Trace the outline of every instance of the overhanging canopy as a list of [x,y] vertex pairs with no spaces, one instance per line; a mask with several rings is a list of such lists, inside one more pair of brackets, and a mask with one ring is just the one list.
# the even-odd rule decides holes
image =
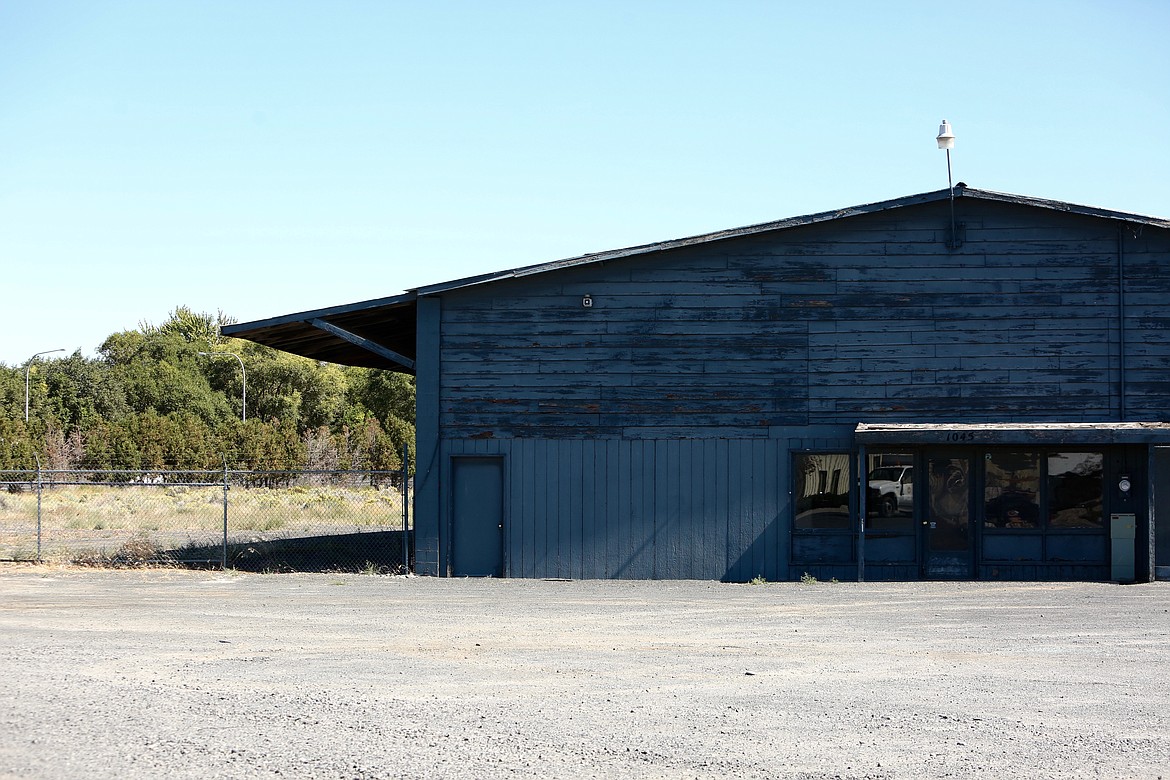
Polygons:
[[286,315],[270,319],[223,326],[222,335],[242,338],[313,359],[346,365],[393,370],[413,374],[416,349],[416,297],[412,292],[402,295],[323,309]]

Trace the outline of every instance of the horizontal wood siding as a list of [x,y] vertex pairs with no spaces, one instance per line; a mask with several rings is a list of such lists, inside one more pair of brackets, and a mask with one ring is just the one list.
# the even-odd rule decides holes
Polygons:
[[1148,228],[1135,234],[1127,234],[1123,243],[1126,274],[1126,409],[1129,420],[1166,420],[1170,414],[1170,285],[1170,237],[1167,232]]
[[[1118,250],[1126,263],[1127,393],[1130,419],[1161,419],[1170,403],[1170,316],[1165,305],[1170,288],[1170,252],[1164,232],[1150,227],[1137,237],[1109,221],[1004,204],[961,200],[956,205],[967,237],[959,250],[945,249],[946,205],[932,204],[499,282],[443,294],[441,421],[445,436],[659,439],[709,437],[762,438],[813,422],[850,425],[860,421],[1105,421],[1120,416]],[[592,296],[592,309],[581,306],[583,295]]]
[[711,579],[745,581],[760,575],[770,580],[787,579],[789,526],[787,444],[779,440],[681,440],[484,439],[444,441],[445,460],[458,455],[504,455],[505,473],[505,569],[509,576],[535,578]]

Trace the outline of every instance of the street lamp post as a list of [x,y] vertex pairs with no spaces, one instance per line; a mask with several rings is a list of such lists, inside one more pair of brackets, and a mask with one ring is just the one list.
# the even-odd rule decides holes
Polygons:
[[229,352],[201,352],[197,353],[202,356],[230,356],[235,358],[238,362],[241,370],[242,380],[242,421],[246,422],[246,372],[243,361],[238,354]]
[[55,349],[46,351],[39,352],[30,357],[26,364],[25,377],[25,409],[24,417],[26,424],[29,420],[29,399],[30,377],[30,371],[32,363],[37,357],[42,355],[66,351],[63,349]]
[[958,239],[954,207],[954,190],[951,167],[951,157],[950,153],[955,144],[955,138],[950,123],[944,119],[941,124],[936,139],[939,149],[944,149],[946,153],[948,176],[948,184],[950,195],[951,227],[951,239],[948,245],[952,248],[958,248]]

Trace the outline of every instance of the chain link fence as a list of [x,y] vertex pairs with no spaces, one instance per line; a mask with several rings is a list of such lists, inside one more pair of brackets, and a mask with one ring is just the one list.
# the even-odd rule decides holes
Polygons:
[[41,469],[33,471],[0,471],[0,560],[53,562],[100,566],[177,565],[219,567],[261,572],[306,571],[358,571],[370,573],[399,573],[411,570],[410,486],[407,471],[94,471]]

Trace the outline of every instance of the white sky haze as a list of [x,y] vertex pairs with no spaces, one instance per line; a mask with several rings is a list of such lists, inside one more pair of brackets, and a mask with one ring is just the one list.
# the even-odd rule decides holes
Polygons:
[[1170,3],[1141,0],[1106,2],[587,2],[204,2],[0,0],[0,288],[3,292],[0,362],[19,366],[35,352],[59,347],[92,355],[109,333],[163,320],[177,305],[251,320],[396,294],[404,289],[475,274],[945,188],[945,158],[933,141],[941,118],[954,125],[954,178],[978,187],[1170,218],[1170,156],[1164,140],[1170,123]]

